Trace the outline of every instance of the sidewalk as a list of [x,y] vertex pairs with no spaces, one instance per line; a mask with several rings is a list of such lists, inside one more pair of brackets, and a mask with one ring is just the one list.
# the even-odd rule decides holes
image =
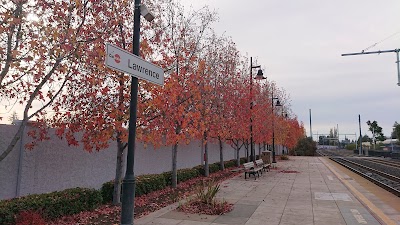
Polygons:
[[[374,205],[375,198],[356,184],[356,189],[352,180],[347,175],[341,175],[332,163],[321,157],[290,157],[289,161],[279,161],[276,168],[264,174],[256,180],[252,177],[246,181],[243,174],[232,179],[224,181],[221,185],[221,190],[218,194],[218,198],[234,204],[234,210],[226,214],[218,216],[185,214],[174,210],[178,204],[174,204],[135,221],[135,225],[151,224],[156,225],[220,225],[224,224],[237,225],[258,225],[262,224],[275,225],[320,225],[342,225],[363,224],[375,225],[384,224],[399,224],[400,213],[379,201],[379,208]],[[368,194],[368,199],[364,196]],[[363,201],[361,204],[359,199]]]

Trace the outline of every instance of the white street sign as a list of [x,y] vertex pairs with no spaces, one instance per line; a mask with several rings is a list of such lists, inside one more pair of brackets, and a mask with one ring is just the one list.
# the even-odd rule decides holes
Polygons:
[[164,83],[164,72],[162,68],[144,60],[137,56],[122,49],[111,44],[107,43],[106,46],[106,58],[105,63],[107,67],[126,73],[130,74],[135,77],[143,79],[148,81],[162,86]]

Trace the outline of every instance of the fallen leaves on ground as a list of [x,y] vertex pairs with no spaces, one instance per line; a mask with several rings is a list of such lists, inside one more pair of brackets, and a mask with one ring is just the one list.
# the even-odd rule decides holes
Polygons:
[[180,206],[179,206],[177,210],[182,212],[196,214],[218,215],[221,215],[226,213],[232,211],[234,205],[226,202],[216,202],[212,204],[206,204],[202,202],[197,200],[194,200],[187,203]]
[[[177,188],[168,187],[162,190],[156,191],[139,197],[135,197],[134,205],[134,218],[136,219],[174,203],[182,199],[194,194],[198,187],[205,182],[213,180],[216,182],[220,182],[233,177],[239,174],[239,172],[232,172],[231,169],[213,173],[208,177],[197,177],[187,181],[179,183]],[[50,225],[69,225],[74,224],[85,225],[89,224],[98,225],[110,225],[119,224],[120,221],[121,207],[107,204],[101,206],[95,210],[83,212],[75,215],[63,217],[55,221],[49,222]],[[218,206],[218,209],[222,212],[229,209],[230,204],[226,203]],[[193,207],[202,208],[200,205],[193,205]]]

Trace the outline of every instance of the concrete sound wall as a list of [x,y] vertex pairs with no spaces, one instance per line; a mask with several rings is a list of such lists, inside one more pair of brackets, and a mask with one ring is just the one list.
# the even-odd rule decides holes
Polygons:
[[[4,160],[0,162],[0,199],[6,199],[30,194],[51,192],[76,187],[100,188],[103,183],[111,180],[115,177],[116,157],[117,151],[116,142],[110,144],[109,149],[104,149],[98,152],[90,152],[84,151],[82,146],[77,147],[68,145],[65,140],[60,139],[54,135],[54,132],[50,131],[50,139],[39,143],[33,150],[26,150],[20,147],[20,142],[16,145],[14,149]],[[135,157],[135,175],[159,173],[166,171],[170,171],[172,167],[172,147],[163,147],[159,149],[155,149],[151,146],[144,147],[142,143],[137,143]],[[194,141],[186,145],[180,145],[178,148],[178,168],[189,168],[201,164],[201,141]],[[0,153],[4,152],[12,137],[17,132],[18,126],[14,125],[0,125]],[[219,161],[219,147],[217,142],[215,143],[209,143],[209,158],[211,163]],[[224,143],[224,160],[234,159],[235,155],[234,150],[228,145]],[[30,141],[25,132],[23,140],[23,146]],[[240,153],[241,158],[245,155],[244,148]],[[32,129],[27,126],[27,130]],[[258,155],[258,145],[256,151]]]

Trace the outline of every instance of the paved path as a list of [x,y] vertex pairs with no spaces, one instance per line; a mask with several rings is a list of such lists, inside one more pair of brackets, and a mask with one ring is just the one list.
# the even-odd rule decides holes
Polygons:
[[178,204],[174,204],[135,221],[135,225],[151,224],[156,225],[220,225],[224,224],[237,225],[258,225],[262,224],[275,225],[346,225],[356,225],[363,224],[376,225],[381,224],[400,225],[400,212],[382,202],[375,196],[362,188],[351,178],[337,169],[333,163],[323,157],[290,157],[289,161],[279,161],[277,168],[266,173],[256,180],[252,178],[245,180],[243,174],[221,183],[221,190],[218,194],[218,198],[223,199],[234,204],[234,210],[224,215],[219,216],[199,215],[187,214],[175,211]]

